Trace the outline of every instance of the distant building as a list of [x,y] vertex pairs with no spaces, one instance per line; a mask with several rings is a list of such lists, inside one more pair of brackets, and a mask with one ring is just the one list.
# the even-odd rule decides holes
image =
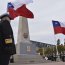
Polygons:
[[43,48],[50,47],[54,46],[54,45],[41,42],[30,40],[32,43],[33,44],[37,45],[36,46],[36,47]]
[[43,50],[43,56],[45,56],[44,52],[47,47],[52,47],[56,45],[54,45],[45,43],[36,41],[30,40],[30,42],[36,46],[36,51],[37,51],[42,48]]

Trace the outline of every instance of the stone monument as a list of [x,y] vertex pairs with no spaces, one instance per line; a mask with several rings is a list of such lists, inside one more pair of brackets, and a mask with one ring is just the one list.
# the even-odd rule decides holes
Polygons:
[[[29,63],[29,62],[36,62],[36,61],[39,61],[39,59],[41,59],[41,56],[37,55],[37,53],[36,53],[36,46],[30,42],[29,28],[28,28],[28,21],[27,21],[27,18],[24,17],[21,17],[19,18],[19,26],[18,26],[18,40],[17,40],[17,45],[16,45],[17,54],[14,57],[16,58],[14,58],[15,59],[15,62],[19,62],[19,63]],[[42,61],[40,60],[40,61]]]

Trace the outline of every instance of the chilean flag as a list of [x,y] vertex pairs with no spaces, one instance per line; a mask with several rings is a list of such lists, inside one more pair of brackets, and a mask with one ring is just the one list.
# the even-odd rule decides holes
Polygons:
[[52,21],[53,25],[54,31],[55,34],[59,34],[60,33],[65,34],[65,25],[63,23],[56,21]]
[[[13,19],[19,16],[22,16],[28,18],[34,18],[34,16],[32,12],[28,9],[26,7],[26,2],[28,5],[29,1],[31,2],[33,1],[27,0],[20,0],[22,1],[19,0],[15,2],[11,3],[10,1],[7,6],[7,10],[11,18]],[[23,1],[25,2],[22,2]],[[27,1],[28,1],[28,2],[27,3]]]

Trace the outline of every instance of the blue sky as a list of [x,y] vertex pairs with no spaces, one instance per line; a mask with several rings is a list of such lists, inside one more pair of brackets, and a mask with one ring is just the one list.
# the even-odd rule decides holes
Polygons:
[[[55,20],[65,23],[65,0],[33,0],[33,3],[27,5],[27,6],[34,14],[35,18],[33,19],[28,19],[29,28],[30,38],[31,40],[47,43],[52,44],[56,44],[56,41],[59,37],[61,39],[61,43],[63,43],[64,37],[65,39],[64,35],[60,34],[56,35],[54,35],[54,32],[52,24],[52,20]],[[17,44],[17,39],[18,25],[19,19],[17,18],[11,22],[12,27],[14,32],[15,41]],[[12,0],[4,0],[4,3],[3,0],[0,0],[0,14],[2,14],[6,12],[7,2],[10,1],[14,1]]]

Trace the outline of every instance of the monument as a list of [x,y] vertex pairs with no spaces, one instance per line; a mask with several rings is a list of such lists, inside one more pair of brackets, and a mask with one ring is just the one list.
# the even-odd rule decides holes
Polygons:
[[19,20],[18,33],[18,38],[16,47],[17,53],[14,57],[15,57],[14,60],[15,58],[15,62],[24,63],[35,62],[40,60],[41,62],[41,56],[39,55],[37,55],[36,50],[36,46],[30,42],[30,38],[29,31],[27,18],[23,17],[20,17]]
[[30,41],[29,31],[27,18],[23,17],[20,17],[19,22],[18,34],[18,38],[17,43],[18,43],[17,48],[17,54],[36,54],[35,51],[35,46],[34,48]]

